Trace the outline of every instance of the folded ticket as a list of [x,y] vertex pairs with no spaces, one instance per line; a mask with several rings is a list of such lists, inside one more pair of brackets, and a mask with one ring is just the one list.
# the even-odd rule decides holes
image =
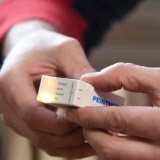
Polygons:
[[119,106],[124,105],[124,98],[118,95],[112,93],[106,92],[102,92],[96,91],[92,85],[83,81],[74,79],[63,78],[46,76],[47,75],[43,75],[41,80],[40,87],[38,93],[37,100],[44,103],[55,106],[68,107],[72,107],[70,106],[76,107],[95,106]]

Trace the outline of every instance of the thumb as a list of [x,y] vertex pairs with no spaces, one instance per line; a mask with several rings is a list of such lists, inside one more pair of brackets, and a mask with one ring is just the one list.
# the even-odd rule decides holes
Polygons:
[[156,68],[152,68],[141,66],[136,65],[129,63],[118,63],[99,71],[101,72],[96,72],[91,74],[87,74],[82,76],[81,79],[89,83],[90,83],[98,89],[102,90],[103,91],[112,91],[120,89],[123,87],[126,90],[134,92],[140,92],[149,94],[152,98],[160,99],[158,95],[160,94],[160,86],[156,84],[158,84],[160,80],[160,70]]

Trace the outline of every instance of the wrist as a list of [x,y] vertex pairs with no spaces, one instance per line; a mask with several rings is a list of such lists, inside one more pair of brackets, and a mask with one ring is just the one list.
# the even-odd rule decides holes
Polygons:
[[4,40],[3,45],[3,50],[2,52],[4,57],[6,57],[12,48],[20,41],[26,36],[30,35],[28,34],[33,34],[33,33],[38,31],[39,30],[45,30],[57,32],[57,29],[55,28],[51,25],[45,22],[38,20],[29,20],[31,21],[26,21],[19,23],[12,27],[8,33],[7,34]]

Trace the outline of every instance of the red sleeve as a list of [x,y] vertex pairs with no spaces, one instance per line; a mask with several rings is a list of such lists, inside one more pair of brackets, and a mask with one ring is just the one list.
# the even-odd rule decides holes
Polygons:
[[5,35],[11,27],[15,24],[24,20],[33,19],[38,19],[49,22],[51,24],[57,27],[60,31],[62,33],[69,36],[73,37],[77,39],[83,44],[84,40],[84,32],[87,27],[87,23],[78,13],[74,8],[73,5],[73,0],[5,0],[0,6],[0,41],[1,39],[1,42]]

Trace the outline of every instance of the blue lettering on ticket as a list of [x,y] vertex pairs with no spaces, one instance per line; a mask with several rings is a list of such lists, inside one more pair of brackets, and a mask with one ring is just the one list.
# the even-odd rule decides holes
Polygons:
[[110,102],[99,97],[95,96],[93,96],[92,101],[96,102],[97,103],[101,104],[105,106],[119,106],[117,104]]

